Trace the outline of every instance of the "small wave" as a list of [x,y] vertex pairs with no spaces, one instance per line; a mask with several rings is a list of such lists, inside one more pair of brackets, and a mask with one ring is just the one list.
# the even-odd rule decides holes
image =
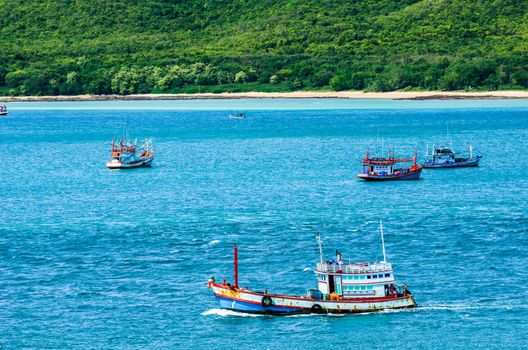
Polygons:
[[426,311],[458,311],[481,310],[503,310],[524,309],[528,308],[528,306],[524,305],[476,305],[456,304],[451,305],[428,305],[420,306],[415,310]]
[[313,270],[310,268],[304,268],[303,270],[304,272]]
[[218,240],[213,240],[208,243],[209,246],[213,246],[218,244],[222,241]]
[[258,314],[254,314],[238,312],[232,310],[222,309],[211,309],[201,313],[202,316],[206,316],[213,315],[224,317],[230,316],[245,317],[261,317],[265,315]]

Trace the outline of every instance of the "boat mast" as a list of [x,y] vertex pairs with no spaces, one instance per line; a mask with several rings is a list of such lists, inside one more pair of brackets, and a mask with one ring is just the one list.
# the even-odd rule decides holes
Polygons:
[[383,262],[386,262],[386,255],[384,241],[384,237],[382,221],[380,218],[380,229],[382,244],[382,250],[383,258]]
[[453,143],[451,137],[450,139],[449,130],[449,125],[450,124],[446,123],[447,136],[450,146],[451,151],[453,148]]
[[323,263],[323,258],[322,243],[321,236],[320,238],[320,233],[318,233],[317,240],[319,246],[320,258],[320,262]]
[[473,152],[472,145],[470,145],[469,148],[470,159],[474,158],[472,156]]
[[238,280],[238,259],[237,246],[235,243],[234,248],[234,280],[235,288],[237,288],[239,287]]

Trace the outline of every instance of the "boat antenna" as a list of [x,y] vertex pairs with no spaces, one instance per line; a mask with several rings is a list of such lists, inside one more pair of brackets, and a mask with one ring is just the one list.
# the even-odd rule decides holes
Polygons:
[[473,153],[473,150],[472,145],[469,145],[469,149],[470,159],[474,158],[472,157]]
[[451,150],[453,149],[453,145],[452,138],[450,138],[449,129],[449,125],[450,124],[446,123],[447,135],[447,137],[449,141]]
[[239,289],[238,278],[238,258],[237,245],[235,242],[234,249],[234,280],[235,288]]
[[384,139],[382,136],[381,151],[381,156],[383,159],[384,147]]
[[383,258],[383,262],[386,262],[386,255],[384,241],[384,237],[382,221],[380,218],[380,229],[382,244],[382,250]]
[[323,256],[322,245],[322,241],[320,235],[320,233],[318,233],[317,237],[317,241],[319,246],[320,258],[320,262],[323,263]]

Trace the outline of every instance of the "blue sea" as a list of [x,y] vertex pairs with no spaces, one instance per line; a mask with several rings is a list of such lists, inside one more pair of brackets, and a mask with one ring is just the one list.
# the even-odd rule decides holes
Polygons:
[[[248,100],[27,103],[8,103],[9,115],[0,120],[0,348],[93,349],[361,349],[527,349],[528,345],[528,100],[442,101],[342,100],[336,99]],[[325,258],[331,258],[338,248],[348,261],[371,261],[382,258],[378,221],[384,220],[386,249],[399,283],[407,283],[420,307],[404,311],[342,316],[311,315],[286,317],[251,316],[219,310],[207,285],[209,277],[232,280],[232,246],[238,242],[240,284],[254,289],[303,295],[316,284],[312,270],[319,257],[315,236],[322,234]],[[427,142],[439,145],[450,139],[459,151],[471,145],[483,158],[479,168],[423,171],[420,181],[367,183],[355,179],[367,147],[373,155],[391,147],[398,156],[411,156],[415,148],[422,161]],[[153,137],[156,156],[153,168],[114,172],[106,168],[112,138],[125,127],[133,138]],[[229,120],[226,114],[237,110],[247,112],[246,120]]]

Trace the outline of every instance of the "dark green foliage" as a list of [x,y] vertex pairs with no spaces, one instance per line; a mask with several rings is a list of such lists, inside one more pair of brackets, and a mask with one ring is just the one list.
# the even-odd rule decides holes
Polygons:
[[438,89],[447,90],[528,88],[528,0],[353,0],[347,1],[325,0],[180,0],[0,0],[0,91],[4,94],[82,94],[224,91],[282,91],[323,88],[386,91],[402,89]]

